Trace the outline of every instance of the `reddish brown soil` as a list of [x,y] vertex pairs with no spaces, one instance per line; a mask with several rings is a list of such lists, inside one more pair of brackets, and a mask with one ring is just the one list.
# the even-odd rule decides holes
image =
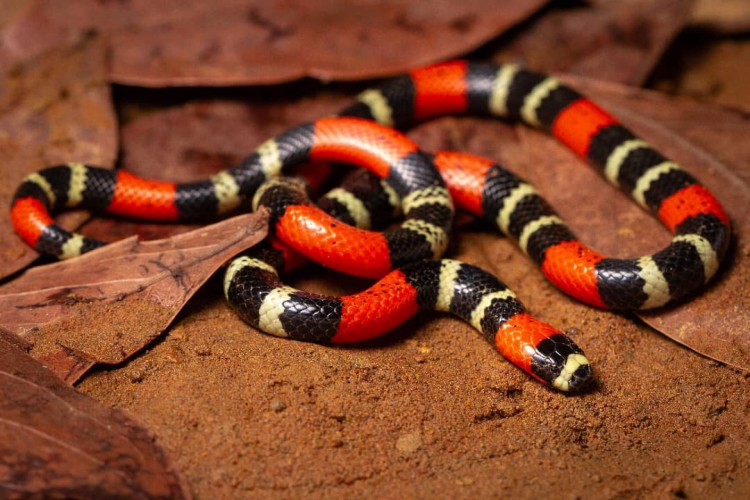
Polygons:
[[[240,321],[223,302],[218,278],[209,283],[160,343],[122,367],[92,374],[78,388],[103,403],[130,411],[157,433],[199,498],[278,495],[351,497],[357,495],[474,497],[478,496],[651,497],[720,495],[739,498],[750,492],[750,386],[747,375],[699,356],[627,316],[595,310],[559,296],[509,243],[481,230],[462,234],[455,256],[486,267],[502,276],[540,317],[570,328],[595,364],[597,383],[587,394],[571,397],[544,388],[504,360],[466,324],[448,317],[421,316],[381,340],[354,347],[330,347],[283,340],[259,334]],[[333,276],[315,271],[313,277],[298,276],[293,284],[307,289],[340,293],[363,286]]]

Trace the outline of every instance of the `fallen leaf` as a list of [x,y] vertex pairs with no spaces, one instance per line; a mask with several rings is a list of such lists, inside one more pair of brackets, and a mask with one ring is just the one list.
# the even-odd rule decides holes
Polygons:
[[14,345],[0,339],[0,457],[0,496],[7,499],[20,498],[189,498],[190,494],[183,479],[156,440],[155,436],[122,411],[105,407],[64,384],[55,375]]
[[735,34],[739,35],[746,34],[750,27],[750,11],[746,0],[696,0],[692,16],[691,24],[699,28],[713,31],[725,34]]
[[122,129],[122,162],[125,169],[144,177],[158,177],[178,182],[192,181],[207,178],[220,170],[234,165],[267,139],[297,125],[332,114],[351,103],[355,96],[321,92],[317,88],[305,93],[289,92],[283,97],[275,90],[275,99],[269,99],[269,91],[251,89],[239,98],[212,99],[190,102],[186,104],[152,111],[129,122]]
[[17,14],[0,35],[0,70],[4,59],[26,58],[88,30],[95,30],[108,40],[113,50],[111,77],[115,82],[146,86],[271,84],[294,80],[307,76],[327,80],[353,80],[399,73],[412,67],[456,56],[479,46],[530,15],[544,4],[544,0],[508,0],[499,5],[491,0],[442,1],[429,3],[398,0],[361,2],[336,1],[310,2],[220,0],[207,3],[199,0],[160,2],[144,1],[118,2],[37,0]]
[[[110,91],[106,78],[106,50],[98,39],[89,39],[71,47],[60,47],[42,55],[37,59],[18,64],[0,78],[0,188],[0,278],[8,276],[25,267],[39,256],[14,233],[8,212],[13,194],[25,176],[46,166],[71,161],[85,162],[103,166],[113,165],[117,152],[117,129],[115,116],[110,99]],[[68,229],[76,228],[87,216],[82,211],[68,213],[60,217],[59,223]]]
[[[659,90],[731,106],[746,107],[750,104],[750,89],[746,84],[747,78],[746,61],[750,60],[750,42],[746,39],[740,38],[712,39],[706,36],[700,40],[690,39],[682,40],[679,46],[672,49],[674,55],[665,61],[655,72],[652,78],[652,86]],[[750,12],[750,3],[747,10]]]
[[518,60],[531,67],[633,85],[643,84],[671,42],[687,23],[691,14],[692,0],[672,0],[656,2],[649,0],[608,0],[583,3],[570,2],[573,6],[547,10],[544,15],[537,17],[500,49],[499,53],[492,57],[496,60]]
[[245,214],[167,240],[139,242],[133,237],[113,243],[75,259],[33,268],[0,290],[0,309],[5,312],[0,319],[0,327],[19,336],[32,345],[30,354],[42,362],[66,382],[73,383],[96,363],[115,364],[121,362],[156,338],[169,324],[190,298],[211,275],[232,256],[260,241],[265,236],[267,220],[264,214]]

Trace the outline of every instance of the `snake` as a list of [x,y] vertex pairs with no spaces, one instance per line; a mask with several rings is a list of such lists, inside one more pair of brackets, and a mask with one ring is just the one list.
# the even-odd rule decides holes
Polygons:
[[[157,220],[194,220],[228,212],[249,204],[269,210],[271,231],[285,246],[262,246],[233,260],[227,267],[223,288],[231,306],[245,320],[268,334],[318,342],[357,342],[376,337],[408,320],[422,308],[454,313],[480,331],[504,357],[541,382],[562,391],[579,391],[589,383],[592,372],[587,357],[568,335],[528,314],[509,287],[477,266],[441,258],[447,247],[455,205],[487,220],[518,243],[554,285],[575,298],[602,309],[631,310],[659,307],[695,293],[716,273],[728,247],[731,231],[728,217],[716,198],[691,175],[620,124],[613,116],[559,80],[512,64],[500,65],[456,61],[419,68],[366,91],[338,115],[301,125],[266,141],[240,163],[205,180],[181,184],[142,179],[123,170],[115,171],[77,163],[48,167],[25,178],[12,201],[11,218],[18,235],[38,251],[61,258],[71,258],[105,244],[56,226],[51,214],[69,206]],[[420,121],[448,114],[470,114],[515,120],[550,133],[582,158],[601,169],[606,178],[659,218],[674,235],[668,246],[650,255],[625,259],[607,258],[580,242],[543,198],[526,182],[493,162],[464,153],[426,154],[400,131]],[[392,207],[401,203],[405,218],[403,223],[379,232],[352,226],[314,206],[299,182],[278,180],[279,176],[308,161],[331,161],[363,166],[380,179],[381,195]],[[342,297],[327,297],[293,289],[279,280],[289,252],[298,252],[335,270],[379,280],[364,292]],[[328,203],[348,213],[355,222],[369,219],[365,203],[347,191],[338,191]]]

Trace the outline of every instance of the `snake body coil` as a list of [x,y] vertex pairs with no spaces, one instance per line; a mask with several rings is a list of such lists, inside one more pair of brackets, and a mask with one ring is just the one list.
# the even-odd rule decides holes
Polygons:
[[[193,220],[230,211],[253,200],[271,211],[273,233],[287,245],[318,262],[350,274],[382,279],[365,292],[341,298],[324,297],[284,287],[277,275],[284,266],[280,251],[262,247],[230,263],[224,289],[231,304],[245,320],[269,333],[312,341],[353,342],[375,337],[407,320],[421,308],[455,313],[483,333],[504,356],[536,378],[561,390],[579,390],[591,376],[590,367],[580,348],[561,332],[529,316],[509,289],[479,267],[439,258],[446,249],[454,209],[449,192],[458,207],[486,218],[502,232],[514,238],[556,286],[576,298],[601,308],[638,309],[657,307],[694,292],[715,274],[728,246],[731,226],[721,206],[705,187],[586,98],[555,79],[510,65],[492,66],[459,61],[421,68],[365,93],[338,118],[323,119],[293,129],[267,141],[240,164],[200,182],[179,184],[141,179],[131,174],[77,164],[47,168],[27,177],[15,195],[10,215],[17,232],[37,250],[62,258],[73,257],[104,244],[59,228],[49,213],[68,207],[81,207],[135,217],[162,220]],[[600,167],[606,177],[657,216],[675,235],[667,247],[651,255],[629,259],[609,259],[582,244],[531,186],[492,162],[461,153],[423,154],[412,141],[389,127],[406,128],[415,122],[439,115],[464,113],[512,118],[548,131],[583,158]],[[406,220],[398,227],[381,232],[352,227],[313,206],[299,186],[282,182],[262,184],[309,160],[343,162],[366,167],[380,178],[380,200],[392,205],[401,199]],[[380,214],[366,211],[368,204],[340,191],[328,197],[329,212],[364,227]]]

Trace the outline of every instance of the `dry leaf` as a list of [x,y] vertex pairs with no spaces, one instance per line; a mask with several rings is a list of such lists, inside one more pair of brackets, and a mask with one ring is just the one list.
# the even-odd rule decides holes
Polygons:
[[218,0],[208,3],[199,0],[158,2],[146,1],[115,2],[38,0],[19,12],[0,34],[0,70],[3,60],[29,57],[75,36],[82,31],[95,30],[108,39],[113,50],[111,77],[116,82],[146,86],[272,84],[310,76],[325,80],[370,78],[402,72],[412,67],[456,56],[479,46],[525,18],[544,4],[544,0],[508,0],[499,5],[491,0],[444,1],[427,3],[400,0],[356,2],[340,1],[312,2]]
[[735,34],[739,35],[746,34],[750,27],[750,7],[747,0],[697,0],[693,11],[691,23],[700,28],[707,29],[726,34]]
[[506,45],[502,47],[496,59],[508,59],[519,60],[532,67],[633,85],[643,84],[673,39],[683,28],[690,18],[692,0],[672,0],[655,2],[651,0],[607,0],[585,4],[572,2],[572,7],[551,10],[536,18]]
[[[10,275],[30,264],[38,255],[14,233],[8,212],[13,194],[24,177],[32,172],[50,165],[71,161],[85,162],[104,166],[113,165],[117,152],[117,137],[116,120],[110,100],[110,91],[106,79],[106,58],[104,46],[97,39],[90,39],[72,47],[62,47],[45,54],[37,59],[15,66],[13,70],[5,73],[0,82],[0,193],[0,278]],[[59,219],[61,225],[69,229],[77,227],[86,217],[82,212],[66,214]]]
[[7,342],[0,340],[0,474],[0,496],[7,499],[24,498],[190,498],[186,484],[165,453],[156,442],[155,436],[121,411],[107,408],[67,386],[30,356]]
[[[745,107],[750,106],[750,89],[746,83],[748,71],[746,62],[750,59],[750,42],[744,38],[710,39],[705,38],[700,40],[684,41],[679,50],[675,50],[676,56],[670,59],[652,78],[653,87],[659,90],[730,106]],[[750,18],[750,2],[748,8]]]
[[0,328],[14,333],[32,345],[30,353],[67,382],[73,383],[95,363],[115,364],[121,362],[156,338],[168,325],[189,299],[212,274],[231,257],[261,240],[265,236],[267,219],[264,214],[245,214],[167,240],[138,242],[134,237],[114,243],[75,259],[34,268],[0,290],[0,309],[5,312],[0,319]]

